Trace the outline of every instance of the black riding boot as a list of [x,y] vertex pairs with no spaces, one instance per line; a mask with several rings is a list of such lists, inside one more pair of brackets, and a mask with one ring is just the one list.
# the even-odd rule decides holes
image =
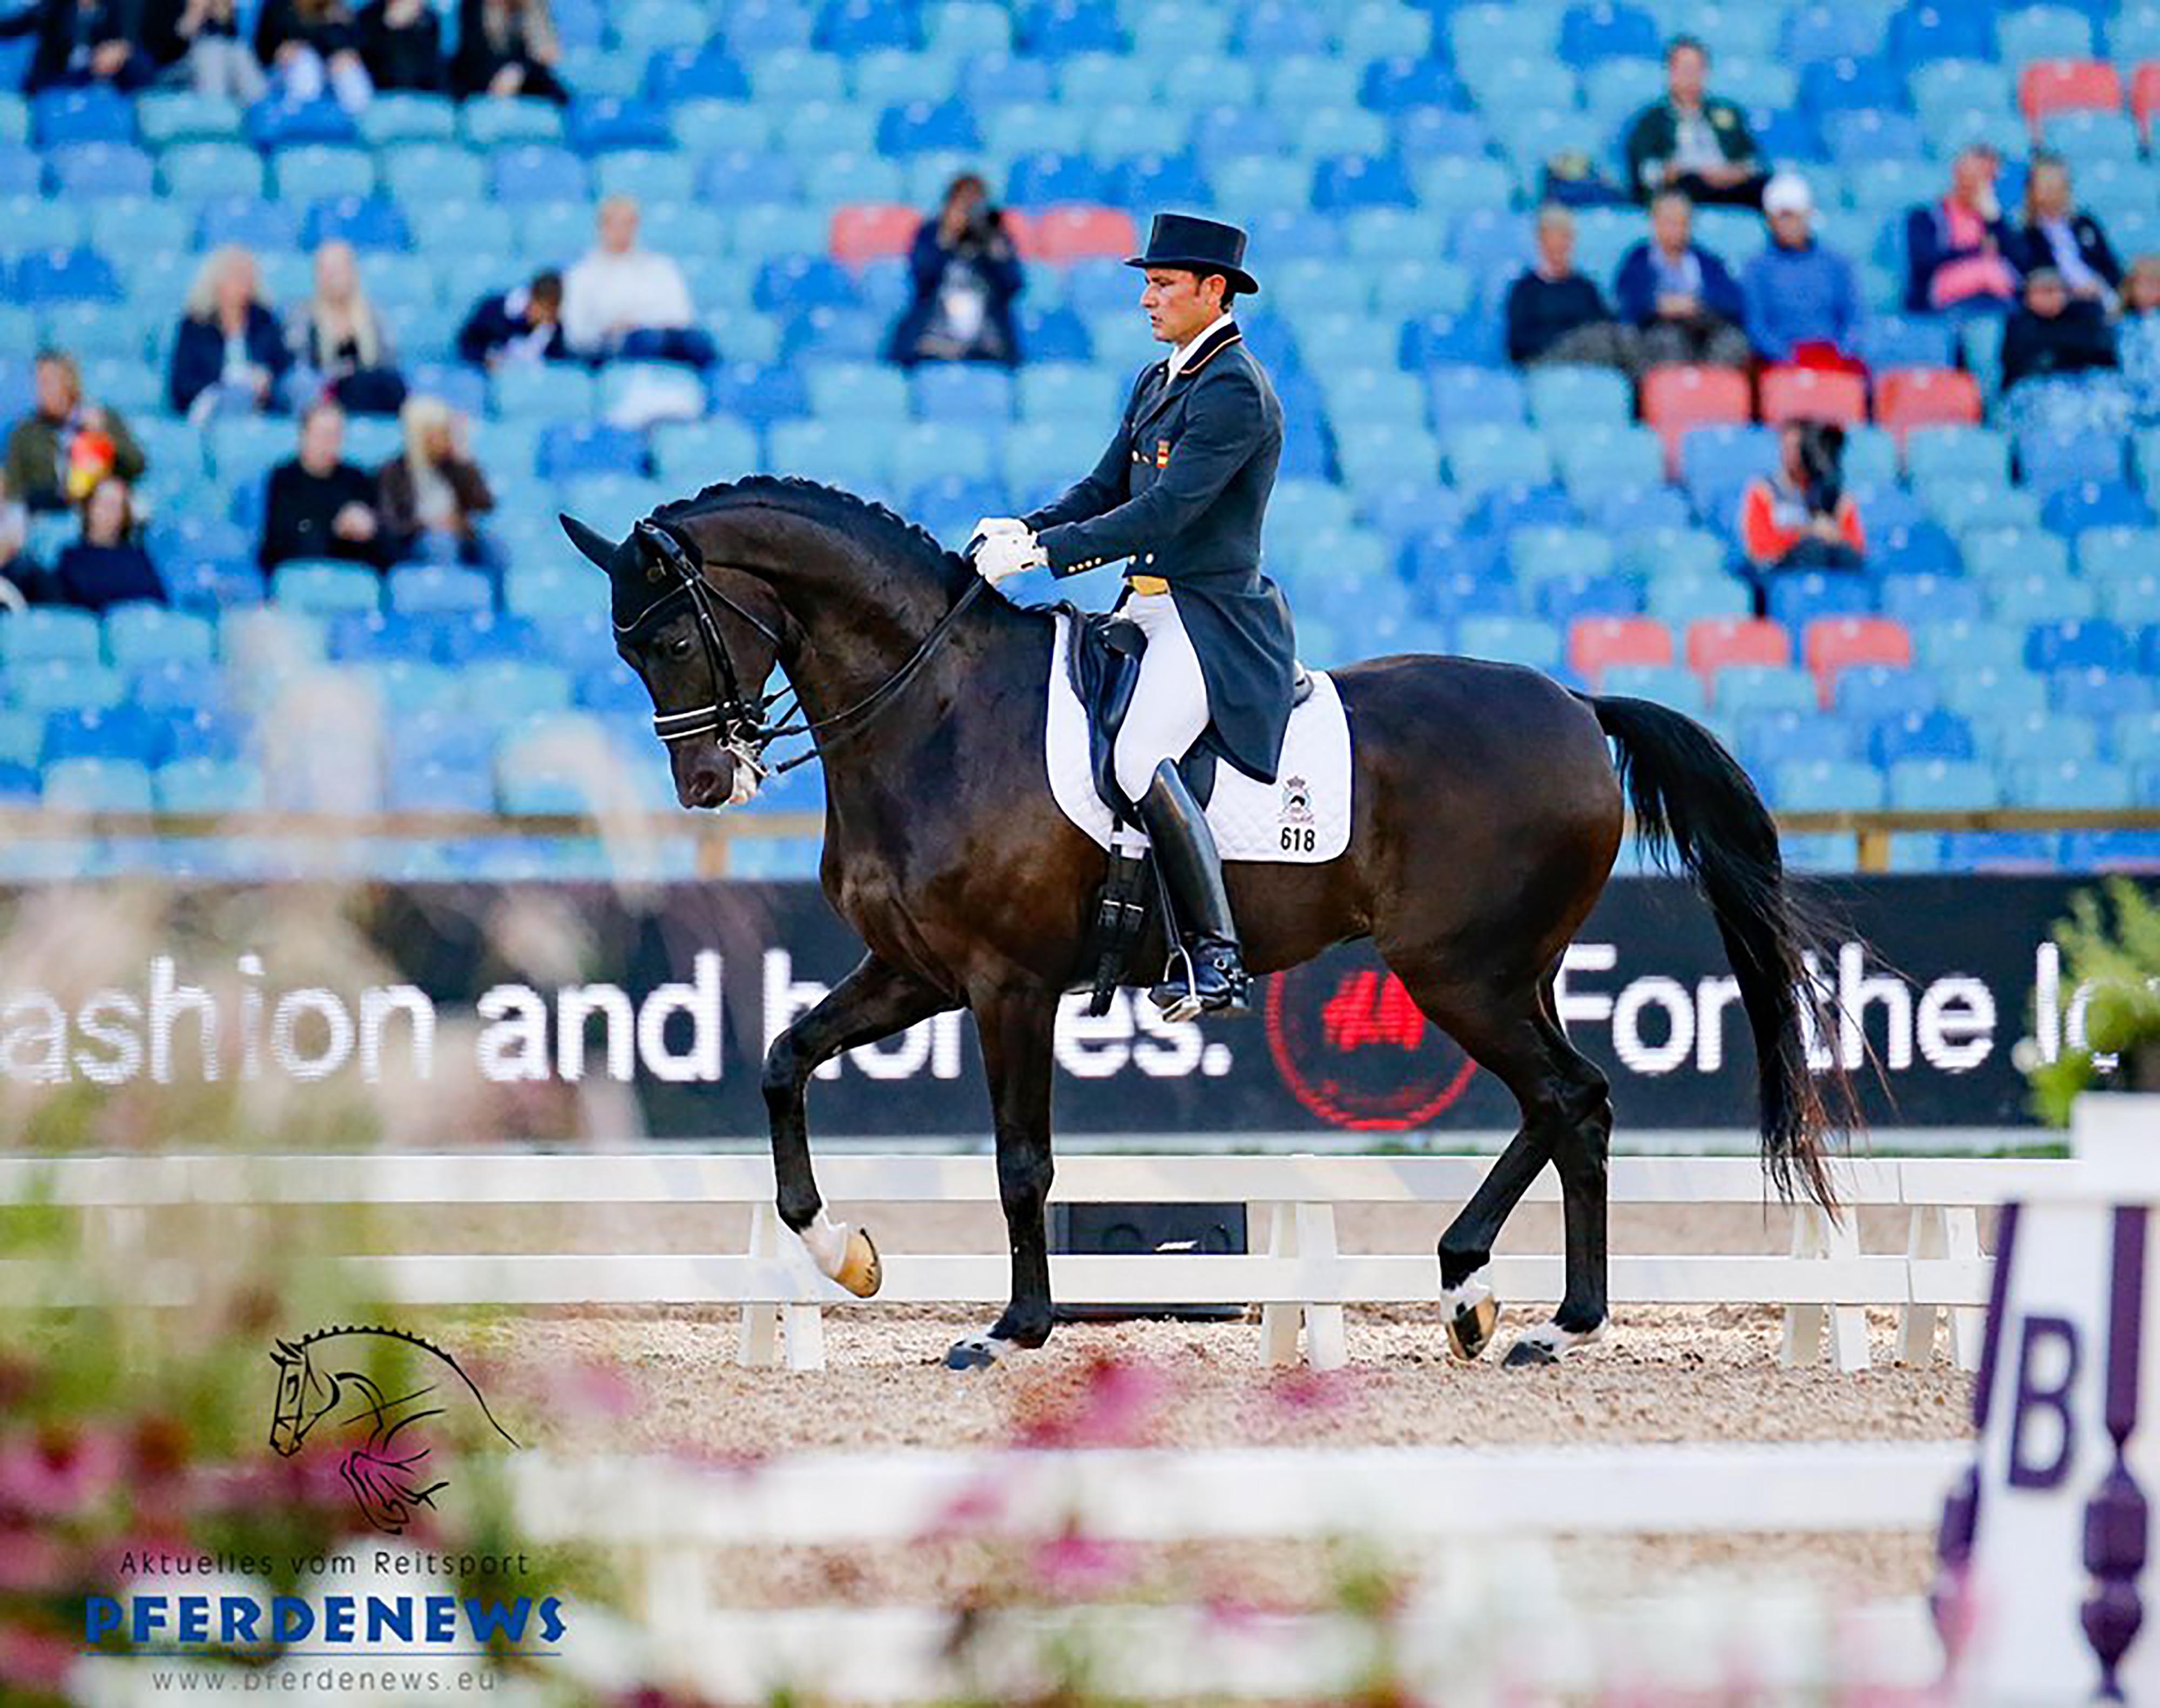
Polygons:
[[1189,1020],[1203,1012],[1236,1015],[1248,1015],[1248,976],[1243,968],[1217,849],[1209,825],[1172,761],[1160,762],[1137,807],[1178,917],[1174,924],[1182,933],[1183,951],[1172,953],[1164,980],[1150,992],[1150,999],[1171,1020]]

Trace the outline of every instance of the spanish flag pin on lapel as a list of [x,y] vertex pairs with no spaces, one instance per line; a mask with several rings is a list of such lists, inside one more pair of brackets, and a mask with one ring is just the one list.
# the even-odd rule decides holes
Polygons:
[[1155,464],[1158,469],[1166,468],[1170,457],[1171,442],[1166,439],[1158,439],[1155,449]]

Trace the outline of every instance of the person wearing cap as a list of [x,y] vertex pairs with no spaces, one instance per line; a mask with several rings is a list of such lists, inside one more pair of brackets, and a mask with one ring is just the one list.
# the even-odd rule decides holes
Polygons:
[[1668,91],[1665,98],[1642,110],[1629,127],[1626,148],[1630,188],[1638,201],[1646,203],[1661,190],[1677,189],[1697,204],[1709,202],[1757,207],[1766,180],[1746,117],[1736,103],[1706,93],[1710,55],[1699,39],[1685,35],[1674,38],[1665,53]]
[[1042,566],[1061,578],[1119,559],[1131,560],[1117,609],[1146,633],[1148,644],[1114,756],[1116,782],[1148,834],[1176,911],[1183,948],[1150,996],[1171,1018],[1248,1012],[1248,983],[1212,835],[1176,764],[1205,734],[1224,761],[1259,781],[1273,782],[1292,702],[1294,649],[1290,613],[1279,589],[1259,569],[1262,527],[1283,444],[1283,409],[1231,314],[1234,299],[1259,290],[1244,263],[1247,236],[1240,228],[1193,215],[1156,215],[1145,254],[1128,259],[1146,278],[1140,300],[1156,340],[1173,348],[1137,376],[1114,438],[1093,470],[1057,499],[1021,518],[984,517],[968,548],[977,572],[991,582]]
[[1999,310],[2009,307],[2016,294],[2016,274],[2007,256],[2012,241],[1995,189],[2001,164],[1992,147],[1976,143],[1964,148],[1953,160],[1951,187],[1939,201],[1910,210],[1904,223],[1908,266],[1906,309],[1916,313],[1963,309]]
[[1853,354],[1862,314],[1854,270],[1846,258],[1823,247],[1813,236],[1813,199],[1805,179],[1789,171],[1773,176],[1763,194],[1763,208],[1773,240],[1743,271],[1742,290],[1747,331],[1758,356],[1765,362],[1857,370],[1861,366]]

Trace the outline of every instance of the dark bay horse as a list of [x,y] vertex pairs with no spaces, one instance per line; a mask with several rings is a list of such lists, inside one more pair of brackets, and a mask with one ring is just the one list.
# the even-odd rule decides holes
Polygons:
[[[822,887],[869,949],[861,963],[772,1045],[763,1070],[781,1213],[827,1274],[865,1296],[878,1286],[877,1255],[866,1234],[827,1217],[812,1173],[804,1098],[809,1076],[828,1057],[960,1006],[974,1015],[988,1078],[1012,1269],[1010,1303],[989,1332],[958,1342],[947,1362],[960,1368],[1046,1342],[1053,1321],[1046,1250],[1054,1020],[1062,994],[1083,984],[1083,942],[1107,856],[1055,806],[1043,761],[1052,617],[980,586],[963,560],[883,507],[799,480],[755,476],[663,506],[618,543],[564,517],[573,543],[609,575],[619,649],[651,691],[681,803],[706,809],[749,798],[771,729],[760,688],[776,662],[814,729],[827,777]],[[1398,655],[1335,672],[1354,738],[1353,828],[1347,852],[1326,864],[1231,864],[1227,883],[1253,971],[1288,968],[1344,941],[1368,936],[1424,1013],[1513,1093],[1523,1124],[1438,1243],[1443,1320],[1456,1353],[1474,1358],[1491,1339],[1499,1308],[1482,1275],[1501,1225],[1548,1160],[1563,1186],[1566,1286],[1555,1316],[1519,1339],[1508,1363],[1547,1363],[1599,1336],[1607,1318],[1606,1164],[1612,1118],[1605,1077],[1563,1035],[1552,997],[1561,955],[1607,881],[1631,805],[1638,835],[1677,858],[1709,901],[1739,986],[1758,1065],[1761,1155],[1777,1186],[1830,1203],[1825,1142],[1831,1123],[1806,1061],[1807,933],[1785,890],[1775,827],[1745,774],[1710,734],[1680,713],[1641,700],[1576,695],[1532,670],[1456,657]],[[1159,965],[1163,948],[1154,932],[1138,964]]]

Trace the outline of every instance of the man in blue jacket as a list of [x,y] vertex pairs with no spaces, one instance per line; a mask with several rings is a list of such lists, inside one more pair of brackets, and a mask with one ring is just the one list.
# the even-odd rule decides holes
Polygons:
[[1669,190],[1656,195],[1650,206],[1651,237],[1628,251],[1615,278],[1615,294],[1620,314],[1642,332],[1642,359],[1646,366],[1671,362],[1747,368],[1752,348],[1740,324],[1745,312],[1740,288],[1718,256],[1691,241],[1692,203],[1684,193]]
[[1767,364],[1794,362],[1826,367],[1857,366],[1856,350],[1862,314],[1855,273],[1848,260],[1818,243],[1812,232],[1813,205],[1809,185],[1796,174],[1784,171],[1773,176],[1763,194],[1763,210],[1771,226],[1773,242],[1747,265],[1742,279],[1747,329],[1755,350]]
[[1248,1012],[1248,985],[1212,834],[1176,764],[1207,733],[1225,761],[1260,781],[1273,782],[1292,701],[1295,648],[1283,596],[1259,568],[1262,525],[1283,444],[1282,408],[1229,311],[1233,299],[1259,288],[1243,265],[1246,238],[1241,229],[1192,215],[1156,215],[1146,253],[1127,262],[1146,273],[1141,302],[1155,338],[1174,350],[1138,376],[1114,438],[1093,471],[1051,503],[1021,518],[983,518],[970,550],[978,572],[992,583],[1027,568],[1047,567],[1062,578],[1118,559],[1132,559],[1118,609],[1146,631],[1149,642],[1114,757],[1118,789],[1135,806],[1177,910],[1185,947],[1150,996],[1171,1019]]

